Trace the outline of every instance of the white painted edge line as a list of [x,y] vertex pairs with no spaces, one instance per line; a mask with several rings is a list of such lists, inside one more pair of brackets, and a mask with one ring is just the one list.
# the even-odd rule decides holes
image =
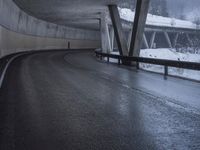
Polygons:
[[1,76],[0,77],[0,89],[1,89],[3,82],[4,79],[8,68],[11,63],[18,57],[24,55],[24,52],[23,54],[19,54],[14,56],[9,60],[4,68]]

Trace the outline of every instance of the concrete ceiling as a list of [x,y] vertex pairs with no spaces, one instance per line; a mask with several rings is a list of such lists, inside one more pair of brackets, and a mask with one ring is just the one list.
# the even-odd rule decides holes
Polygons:
[[35,17],[43,20],[61,25],[71,26],[74,27],[81,28],[98,30],[99,28],[99,20],[101,12],[106,12],[108,11],[107,6],[109,4],[118,4],[119,6],[126,2],[132,0],[13,0],[19,7],[29,14]]

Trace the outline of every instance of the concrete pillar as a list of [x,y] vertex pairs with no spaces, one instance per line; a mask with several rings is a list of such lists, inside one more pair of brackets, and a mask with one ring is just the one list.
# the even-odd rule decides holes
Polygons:
[[0,25],[0,58],[3,56],[1,47],[2,43],[2,29]]
[[143,33],[143,41],[146,49],[149,49],[149,45],[147,40],[146,35],[147,34]]
[[109,31],[110,35],[110,39],[111,47],[111,51],[115,50],[114,49],[114,38],[115,40],[114,30],[112,26],[110,28],[110,33]]
[[175,38],[174,36],[173,48],[175,48],[176,47],[179,36],[179,33],[176,33]]
[[132,35],[132,30],[130,30],[128,34],[128,47],[130,47]]
[[106,31],[108,42],[108,51],[109,49],[108,53],[110,53],[112,50],[111,40],[110,37],[109,26],[110,25],[106,24]]
[[101,38],[101,46],[102,52],[107,53],[109,53],[111,49],[110,44],[110,40],[109,36],[108,25],[106,19],[106,17],[104,13],[101,14],[100,24]]
[[172,49],[172,44],[169,36],[167,32],[164,32],[165,37],[168,45],[170,49],[171,47]]
[[155,38],[156,34],[156,32],[153,32],[150,40],[150,48],[152,49],[154,45]]
[[190,46],[193,46],[193,43],[188,33],[186,33],[186,36]]
[[137,0],[136,9],[135,17],[133,25],[132,33],[132,37],[130,46],[129,51],[129,56],[139,56],[141,47],[142,45],[142,41],[145,25],[148,12],[148,11],[150,0]]
[[120,55],[123,56],[128,56],[128,52],[127,41],[124,34],[122,26],[120,17],[118,9],[116,5],[110,5],[108,6],[110,14],[110,15],[114,29],[114,31],[116,38],[117,43]]

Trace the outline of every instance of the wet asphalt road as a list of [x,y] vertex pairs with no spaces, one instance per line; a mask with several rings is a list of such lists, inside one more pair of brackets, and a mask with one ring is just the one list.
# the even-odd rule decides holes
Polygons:
[[14,61],[8,69],[0,94],[0,150],[131,150],[135,149],[142,150],[150,150],[177,149],[183,150],[192,149],[196,150],[200,149],[200,95],[199,91],[200,87],[199,83],[169,77],[166,81],[161,75],[144,72],[133,69],[101,62],[96,59],[91,52],[74,52],[60,51],[56,52],[37,53],[21,57]]

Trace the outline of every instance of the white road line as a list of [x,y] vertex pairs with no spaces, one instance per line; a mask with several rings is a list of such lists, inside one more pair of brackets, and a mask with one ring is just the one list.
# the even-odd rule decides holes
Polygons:
[[3,70],[2,75],[0,77],[0,89],[1,89],[3,82],[4,79],[8,68],[11,63],[18,57],[24,55],[24,54],[25,53],[16,55],[10,59]]

